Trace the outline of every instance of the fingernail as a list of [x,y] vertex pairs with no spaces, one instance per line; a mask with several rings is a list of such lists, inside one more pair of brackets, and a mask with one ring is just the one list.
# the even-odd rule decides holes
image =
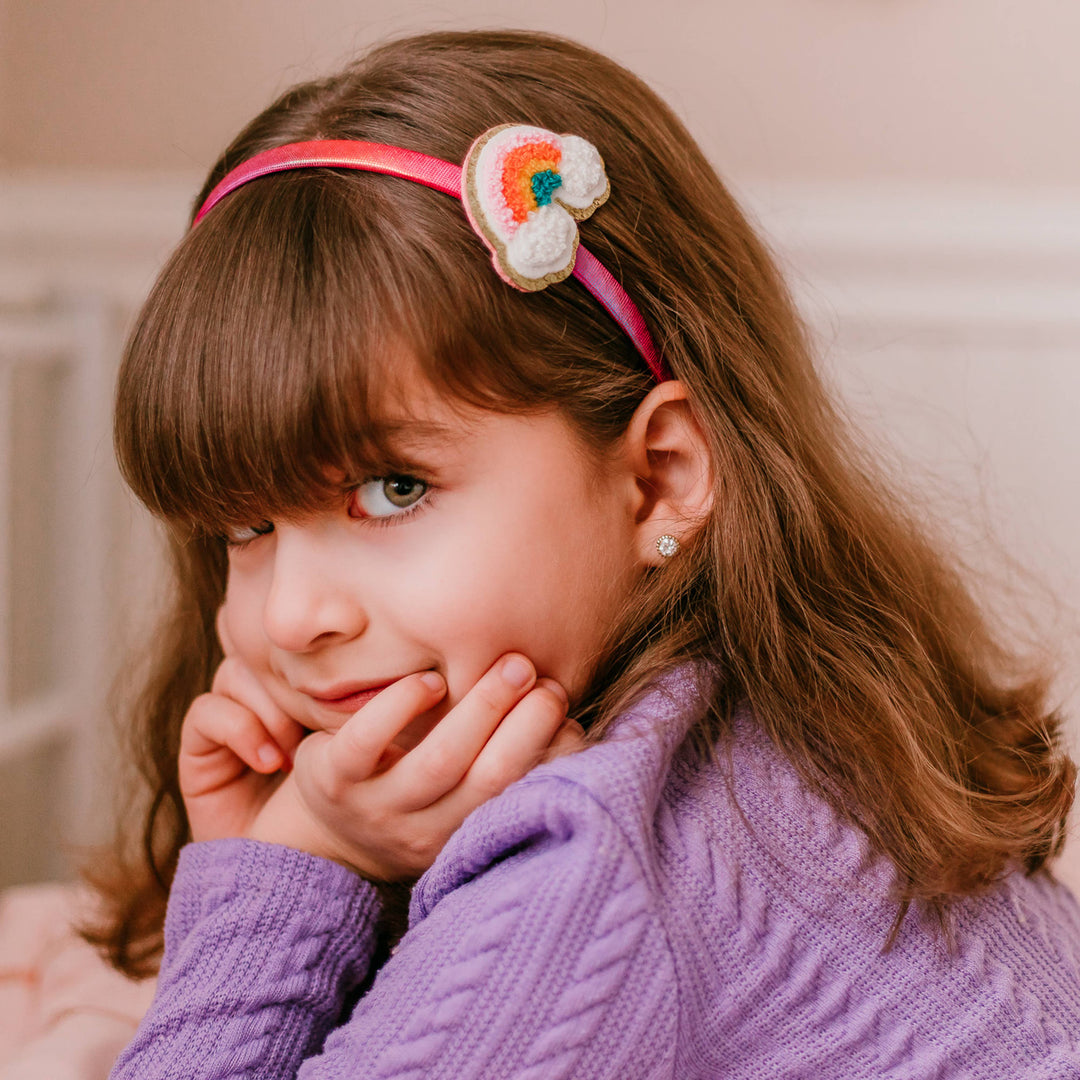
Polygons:
[[563,687],[556,680],[546,677],[538,680],[537,686],[543,686],[555,693],[563,702],[566,706],[570,705],[567,693]]
[[531,663],[519,656],[512,656],[504,662],[501,672],[502,678],[511,686],[517,689],[522,687],[533,677],[533,669]]
[[261,765],[267,768],[279,767],[281,760],[281,754],[275,747],[268,745],[262,745],[257,752],[257,757]]
[[439,673],[432,671],[425,671],[421,676],[421,680],[427,688],[433,691],[441,691],[444,687],[444,681],[442,677]]

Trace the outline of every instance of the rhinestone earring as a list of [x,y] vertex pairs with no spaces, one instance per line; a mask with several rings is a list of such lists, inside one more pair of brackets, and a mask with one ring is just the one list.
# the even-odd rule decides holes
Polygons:
[[680,550],[680,544],[677,538],[670,534],[664,534],[656,539],[656,546],[659,553],[663,558],[668,559],[674,556]]

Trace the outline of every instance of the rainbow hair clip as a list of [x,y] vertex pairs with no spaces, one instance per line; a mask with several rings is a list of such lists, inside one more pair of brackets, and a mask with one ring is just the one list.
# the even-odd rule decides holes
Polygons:
[[579,242],[577,224],[605,202],[610,190],[602,159],[594,146],[580,137],[555,133],[526,125],[504,125],[487,130],[469,149],[464,167],[410,149],[356,140],[321,140],[287,144],[256,154],[230,171],[213,189],[194,217],[195,225],[220,201],[243,184],[270,174],[300,168],[341,168],[387,174],[416,182],[463,200],[469,222],[491,252],[495,269],[506,282],[523,291],[537,291],[573,275],[588,290],[629,337],[658,383],[670,378],[637,306],[607,268]]
[[601,156],[594,145],[574,135],[557,135],[542,128],[509,124],[487,130],[470,148],[464,167],[463,199],[469,220],[492,253],[493,264],[500,277],[522,291],[536,291],[565,279],[573,271],[579,242],[577,225],[608,199],[610,188]]

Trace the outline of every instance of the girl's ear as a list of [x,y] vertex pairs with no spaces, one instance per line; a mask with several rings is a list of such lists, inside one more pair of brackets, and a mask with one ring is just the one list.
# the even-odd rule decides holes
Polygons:
[[626,430],[624,448],[635,479],[635,521],[637,554],[643,565],[660,565],[666,560],[657,547],[657,539],[667,533],[683,543],[704,520],[712,507],[714,478],[711,457],[704,434],[691,413],[685,387],[680,381],[671,380],[656,385],[637,408]]

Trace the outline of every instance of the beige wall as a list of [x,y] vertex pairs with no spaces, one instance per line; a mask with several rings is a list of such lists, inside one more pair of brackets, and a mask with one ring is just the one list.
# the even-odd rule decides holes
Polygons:
[[1080,1],[1068,0],[674,0],[657,4],[635,0],[443,0],[63,0],[0,0],[0,22],[8,14],[9,42],[0,100],[0,149],[8,165],[203,169],[239,125],[288,83],[323,70],[374,38],[412,28],[506,25],[541,27],[575,36],[614,55],[648,78],[681,111],[722,170],[733,178],[969,180],[1080,187]]
[[11,72],[11,64],[9,60],[9,16],[11,5],[10,0],[0,0],[0,166],[10,158],[8,140],[9,136],[8,121],[11,111],[11,94],[9,84]]

